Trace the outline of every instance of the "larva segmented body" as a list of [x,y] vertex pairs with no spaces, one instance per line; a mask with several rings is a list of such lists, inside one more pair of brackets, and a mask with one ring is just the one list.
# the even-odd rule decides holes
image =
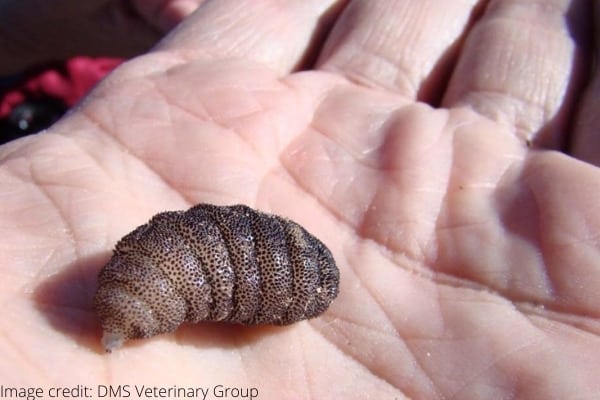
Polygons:
[[339,273],[332,255],[325,245],[296,223],[287,219],[257,211],[243,205],[223,206],[200,204],[186,211],[165,212],[156,215],[148,223],[137,228],[119,241],[111,259],[99,274],[99,287],[95,297],[95,306],[103,328],[103,345],[109,352],[129,339],[149,337],[160,333],[173,331],[184,321],[226,321],[245,324],[270,324],[283,325],[314,317],[324,312],[338,293]]

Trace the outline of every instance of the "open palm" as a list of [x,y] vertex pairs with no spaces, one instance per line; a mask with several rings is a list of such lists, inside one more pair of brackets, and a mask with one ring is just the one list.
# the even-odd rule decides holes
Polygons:
[[[473,399],[524,398],[567,398],[600,393],[600,341],[598,324],[600,297],[600,169],[554,150],[570,139],[574,155],[592,160],[598,149],[585,127],[566,138],[566,122],[575,116],[574,102],[580,100],[579,116],[586,117],[586,102],[577,98],[586,54],[577,46],[582,37],[567,28],[590,15],[585,2],[491,2],[485,10],[452,2],[349,2],[256,2],[208,2],[151,53],[126,63],[103,82],[84,102],[48,132],[0,147],[0,257],[2,320],[0,324],[0,374],[5,385],[68,386],[129,385],[257,388],[261,398],[448,398]],[[99,325],[92,306],[97,274],[119,238],[160,211],[182,209],[201,202],[220,204],[242,203],[294,219],[327,244],[337,260],[341,276],[340,295],[322,317],[287,327],[246,327],[209,323],[182,326],[176,333],[127,344],[109,356],[101,350]]]

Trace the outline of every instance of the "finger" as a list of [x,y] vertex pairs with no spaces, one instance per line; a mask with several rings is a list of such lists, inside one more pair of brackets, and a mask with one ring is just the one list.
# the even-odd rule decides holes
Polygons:
[[390,1],[354,0],[344,11],[328,40],[319,61],[320,68],[342,74],[348,78],[365,86],[386,88],[408,97],[431,102],[436,100],[436,90],[447,75],[447,66],[452,63],[465,27],[469,24],[471,14],[476,12],[475,1],[469,0],[440,2],[433,0],[398,0]]
[[554,0],[531,1],[527,0],[492,0],[467,39],[443,102],[445,106],[468,106],[485,116],[507,125],[529,145],[551,148],[561,147],[564,139],[560,134],[564,131],[572,109],[575,96],[579,89],[587,67],[580,46],[588,34],[588,19],[590,3],[586,1]]
[[[571,152],[573,156],[596,165],[600,165],[600,113],[597,111],[600,110],[600,70],[597,64],[593,73],[592,80],[580,105],[579,112],[575,120],[574,127],[574,135],[572,139]],[[600,38],[600,5],[595,2],[594,13],[594,30],[595,38]],[[600,55],[600,43],[595,40],[595,56],[597,60]]]
[[163,32],[167,32],[173,28],[185,18],[196,10],[205,0],[132,0],[132,5],[143,18],[153,26]]
[[321,35],[327,24],[323,22],[345,1],[337,0],[318,0],[286,1],[270,0],[258,1],[222,0],[203,3],[195,14],[191,16],[160,44],[159,50],[166,49],[177,52],[186,59],[205,59],[209,60],[229,58],[237,58],[262,63],[282,73],[286,73],[302,63],[309,50],[314,38]]

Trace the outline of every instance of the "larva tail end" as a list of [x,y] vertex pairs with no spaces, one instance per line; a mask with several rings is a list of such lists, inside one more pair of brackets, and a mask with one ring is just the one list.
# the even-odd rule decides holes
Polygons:
[[123,334],[120,333],[104,332],[102,339],[102,343],[107,353],[111,353],[113,349],[117,349],[117,348],[121,347],[126,338]]

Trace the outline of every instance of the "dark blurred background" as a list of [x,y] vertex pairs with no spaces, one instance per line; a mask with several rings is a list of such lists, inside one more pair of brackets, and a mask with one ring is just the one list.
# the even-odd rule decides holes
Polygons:
[[0,77],[0,145],[24,136],[37,133],[49,127],[55,122],[71,107],[75,104],[100,80],[113,69],[123,61],[119,58],[101,57],[94,58],[90,57],[77,56],[63,62],[48,63],[8,77]]

